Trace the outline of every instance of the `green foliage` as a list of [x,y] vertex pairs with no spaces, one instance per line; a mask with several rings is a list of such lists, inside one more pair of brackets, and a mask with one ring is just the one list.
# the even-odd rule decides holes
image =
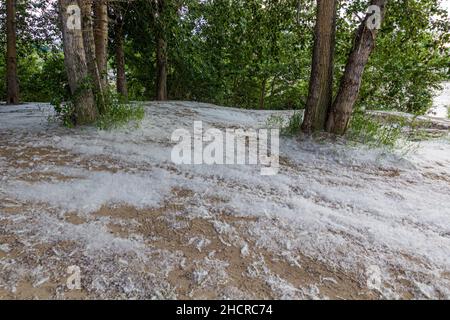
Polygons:
[[[122,10],[124,22],[126,66],[129,96],[130,100],[152,100],[155,95],[155,35],[163,35],[168,44],[168,90],[170,99],[201,101],[244,108],[269,109],[303,109],[307,97],[312,53],[316,0],[207,0],[166,0],[163,14],[155,16],[155,1],[110,2],[112,10]],[[440,8],[438,0],[399,0],[388,2],[386,18],[377,38],[377,44],[364,73],[358,108],[396,110],[421,114],[431,105],[433,91],[446,79],[450,79],[449,64],[450,21],[447,13]],[[57,27],[54,1],[44,0],[19,1],[18,12],[18,64],[22,101],[50,101],[59,96],[62,102],[68,100],[68,88]],[[354,33],[367,7],[368,0],[341,0],[338,13],[335,64],[335,93],[353,42]],[[0,2],[0,54],[5,55],[4,2]],[[0,58],[0,78],[5,79],[5,60]],[[110,29],[111,47],[110,54],[114,54],[114,31]],[[5,96],[5,82],[0,83],[0,99]]]
[[62,97],[67,98],[69,94],[67,79],[64,63],[64,58],[62,52],[40,52],[38,49],[28,53],[26,58],[19,59],[18,70],[20,81],[20,93],[22,101],[39,102],[47,102],[51,100],[55,97]]
[[352,117],[349,129],[346,136],[351,141],[361,143],[370,147],[381,147],[394,148],[402,137],[402,124],[393,122],[387,123],[383,123],[374,119],[369,115],[368,115],[363,112],[355,112]]
[[[58,46],[60,34],[58,28],[58,16],[56,10],[57,1],[47,0],[28,0],[26,1],[16,1],[17,45],[18,58],[17,62],[20,93],[20,100],[26,102],[49,102],[56,96],[68,96],[67,78],[64,66],[63,54]],[[0,101],[6,97],[6,83],[2,80],[6,78],[6,62],[4,58],[6,54],[6,14],[5,1],[0,1],[0,80]]]
[[145,114],[145,110],[143,105],[139,104],[135,104],[127,103],[123,102],[121,98],[117,94],[109,93],[107,96],[107,107],[105,111],[100,115],[96,124],[98,128],[102,130],[106,130],[120,127],[125,125],[130,122],[139,122],[144,118]]
[[[103,102],[100,109],[100,103],[97,103],[97,105],[99,116],[95,124],[100,130],[106,130],[120,127],[125,125],[130,122],[137,122],[143,119],[145,115],[144,105],[127,103],[117,94],[109,90],[107,90],[103,98],[104,104]],[[56,114],[51,120],[60,122],[63,126],[71,128],[75,126],[76,119],[74,105],[78,95],[83,91],[88,89],[92,89],[92,85],[88,78],[80,84],[79,91],[65,101],[60,98],[56,98],[51,101]]]
[[286,127],[282,128],[281,133],[281,135],[289,136],[293,136],[298,134],[300,132],[302,123],[303,121],[303,117],[301,113],[299,112],[295,112],[293,116],[290,118]]
[[56,122],[60,122],[63,126],[69,128],[73,128],[75,125],[75,121],[74,112],[75,114],[74,106],[72,101],[63,102],[63,101],[57,98],[56,98],[51,101],[51,104],[54,106],[55,116],[50,117],[50,121]]
[[53,106],[56,114],[54,118],[49,120],[60,121],[63,126],[71,128],[76,125],[76,113],[75,106],[77,105],[77,101],[84,91],[88,90],[92,90],[93,85],[91,80],[88,76],[79,83],[77,91],[72,95],[72,94],[67,97],[61,95],[55,94],[51,100],[51,103]]
[[284,117],[280,115],[272,115],[266,120],[265,127],[272,129],[279,129],[283,128],[286,124],[286,121]]
[[[315,14],[315,0],[267,0],[262,7],[260,0],[223,0],[211,1],[183,0],[183,14],[178,10],[167,11],[157,25],[150,19],[142,19],[143,15],[151,16],[152,8],[146,4],[136,4],[134,16],[127,25],[127,57],[129,73],[129,91],[132,99],[153,99],[154,85],[155,42],[152,36],[159,28],[163,28],[168,42],[169,70],[168,83],[170,99],[202,101],[245,108],[286,109],[303,109],[308,92]],[[401,0],[389,2],[386,20],[377,40],[376,50],[371,57],[365,72],[358,107],[364,106],[368,109],[393,109],[421,114],[430,106],[433,91],[448,77],[449,55],[445,45],[449,40],[449,20],[446,12],[441,10],[437,0]],[[368,0],[342,0],[340,5],[337,32],[335,62],[335,93],[353,42],[354,32],[361,21],[356,16],[362,16],[367,8]],[[169,7],[179,1],[167,1]]]
[[[450,20],[447,12],[440,7],[439,0],[400,0],[388,2],[387,7],[386,18],[377,37],[376,47],[369,61],[364,74],[358,107],[375,110],[396,110],[418,114],[422,114],[431,106],[434,90],[439,88],[442,82],[449,79],[450,53],[448,46],[450,39]],[[342,4],[345,14],[338,24],[338,38],[336,74],[341,75],[346,56],[352,44],[352,31],[359,22],[354,17],[354,13],[363,12],[367,5],[367,0],[345,0]]]
[[300,132],[303,119],[302,112],[295,112],[289,119],[285,119],[285,117],[278,115],[271,115],[266,121],[266,127],[274,129],[280,129],[280,134],[283,136],[292,136],[296,135]]
[[350,128],[346,136],[348,140],[363,144],[370,147],[402,150],[406,152],[411,151],[414,145],[410,142],[417,141],[428,140],[434,138],[440,138],[448,135],[445,130],[433,130],[433,124],[429,121],[415,117],[411,118],[400,115],[386,115],[381,118],[374,115],[358,111],[353,114],[351,121]]
[[156,22],[143,16],[151,17],[154,9],[148,3],[142,2],[134,3],[133,12],[126,20],[125,30],[127,34],[126,59],[128,66],[128,79],[130,98],[140,100],[152,99],[155,86],[154,80],[155,66],[155,36],[162,27],[168,44],[168,56],[169,62],[168,85],[170,99],[201,101],[246,108],[285,109],[297,109],[302,107],[307,95],[312,37],[308,24],[314,19],[314,7],[310,5],[310,0],[301,2],[305,4],[297,15],[298,0],[280,1],[275,0],[265,1],[265,6],[261,6],[261,0],[227,0],[209,1],[185,0],[181,11],[180,1],[166,1],[167,5],[164,16]]

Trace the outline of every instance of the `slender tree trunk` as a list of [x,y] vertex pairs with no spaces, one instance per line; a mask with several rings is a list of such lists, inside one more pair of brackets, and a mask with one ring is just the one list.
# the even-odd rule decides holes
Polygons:
[[[343,77],[341,81],[339,90],[334,102],[328,118],[326,129],[328,132],[341,135],[346,132],[352,113],[355,102],[356,103],[361,85],[362,78],[365,67],[372,52],[375,47],[375,42],[377,34],[377,29],[370,26],[374,18],[374,12],[369,12],[361,24],[357,31],[353,48],[349,56]],[[387,0],[373,0],[369,3],[373,6],[377,6],[380,10],[380,23],[383,22]]]
[[68,79],[71,92],[74,99],[75,115],[75,122],[80,125],[94,122],[97,117],[97,111],[94,96],[91,88],[84,86],[84,83],[89,76],[81,26],[81,21],[77,22],[79,15],[78,6],[74,7],[69,11],[69,6],[74,4],[74,0],[59,0],[61,22],[63,39],[65,63],[66,71],[68,75]]
[[264,78],[261,83],[261,89],[260,96],[259,107],[262,111],[265,107],[265,100],[266,92],[267,78]]
[[128,94],[126,78],[125,67],[124,41],[123,34],[123,21],[121,16],[117,20],[115,27],[115,52],[117,71],[117,78],[116,82],[117,92],[128,101]]
[[156,99],[159,101],[163,101],[167,100],[168,96],[167,89],[167,42],[165,38],[164,21],[165,0],[157,0],[157,11],[155,15],[155,19],[157,28],[156,37],[156,62],[157,66],[156,75]]
[[97,63],[103,87],[106,88],[108,83],[107,78],[107,67],[108,33],[108,0],[94,0],[94,27],[95,49]]
[[16,0],[6,0],[7,10],[7,19],[6,23],[7,31],[7,95],[6,104],[19,104],[19,86],[17,72],[17,59],[16,36]]
[[164,101],[168,99],[167,90],[167,44],[165,39],[162,36],[157,38],[157,80],[156,78],[157,84],[157,101]]
[[82,26],[83,40],[86,57],[87,66],[92,83],[98,107],[101,114],[106,106],[104,92],[104,87],[101,78],[99,70],[96,56],[95,45],[95,41],[93,27],[93,0],[78,0],[81,10]]
[[315,31],[315,37],[313,53],[312,68],[309,86],[309,91],[302,128],[305,133],[309,133],[325,129],[326,118],[332,102],[333,84],[333,67],[335,43],[336,16],[337,14],[337,0],[317,0],[317,13]]

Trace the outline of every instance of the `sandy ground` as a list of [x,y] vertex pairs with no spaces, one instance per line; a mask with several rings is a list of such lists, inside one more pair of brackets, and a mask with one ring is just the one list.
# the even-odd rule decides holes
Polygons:
[[[277,177],[259,177],[257,168],[193,168],[173,165],[166,154],[173,144],[163,132],[199,118],[218,128],[234,120],[235,127],[263,125],[268,113],[255,113],[189,103],[170,103],[149,105],[143,128],[104,133],[87,128],[72,130],[61,128],[47,121],[48,107],[31,105],[24,109],[2,107],[0,124],[0,299],[93,299],[97,298],[192,299],[311,299],[450,298],[450,177],[449,145],[447,141],[432,142],[411,158],[344,146],[332,147],[326,143],[289,139],[282,144],[281,171]],[[69,266],[79,266],[81,273],[81,289],[68,289]],[[431,160],[426,155],[435,150]]]

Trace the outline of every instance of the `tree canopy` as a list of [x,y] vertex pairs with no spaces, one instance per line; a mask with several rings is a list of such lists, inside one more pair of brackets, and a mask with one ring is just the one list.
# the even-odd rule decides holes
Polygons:
[[[125,66],[129,97],[132,100],[154,100],[157,84],[157,35],[162,35],[167,47],[167,93],[169,99],[194,100],[244,108],[285,109],[300,109],[305,107],[307,97],[314,37],[315,10],[316,2],[311,0],[164,0],[164,10],[158,10],[157,1],[138,0],[134,1],[109,1],[110,34],[108,63],[110,70],[114,70],[116,63],[114,34],[117,14],[123,16],[123,38]],[[431,104],[433,91],[444,80],[449,79],[450,51],[449,15],[441,6],[439,0],[399,0],[390,2],[375,49],[368,62],[357,106],[372,109],[393,109],[417,113],[423,113]],[[18,72],[22,101],[51,101],[57,96],[67,97],[68,92],[67,78],[65,74],[56,2],[51,0],[40,1],[26,0],[17,2]],[[334,77],[339,80],[342,75],[357,27],[367,8],[367,0],[341,0],[338,9]],[[5,31],[5,5],[3,0],[0,9],[0,28]],[[5,32],[0,32],[1,54],[5,54],[6,41]],[[0,77],[5,78],[5,60],[0,58]],[[0,97],[6,97],[4,81],[0,85]],[[334,81],[335,95],[339,81]]]

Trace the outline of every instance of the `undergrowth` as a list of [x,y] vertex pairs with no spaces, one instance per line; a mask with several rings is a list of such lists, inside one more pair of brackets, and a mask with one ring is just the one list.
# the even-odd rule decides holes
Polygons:
[[[106,130],[121,127],[130,122],[139,122],[145,117],[145,111],[143,105],[139,104],[135,105],[124,101],[119,95],[108,90],[103,99],[101,113],[99,109],[99,115],[94,125],[101,130]],[[73,128],[76,124],[75,109],[73,99],[66,101],[62,101],[62,99],[56,98],[51,103],[54,108],[56,115],[50,120],[59,121],[64,127]]]
[[[383,148],[408,153],[412,151],[415,147],[414,142],[439,137],[439,134],[429,132],[432,124],[424,120],[410,119],[399,116],[393,115],[385,119],[381,119],[375,116],[362,111],[355,111],[352,117],[348,131],[344,136],[344,142],[368,146],[370,148]],[[292,117],[288,118],[278,115],[272,115],[267,120],[265,125],[269,128],[279,128],[281,136],[295,136],[301,132],[302,118],[302,114],[296,111]],[[315,135],[316,141],[326,141],[328,136],[322,133]]]
[[363,112],[358,111],[353,114],[348,131],[346,134],[346,138],[351,141],[357,142],[372,147],[383,147],[392,148],[396,147],[403,137],[404,139],[403,130],[403,124],[398,122],[391,122],[383,123],[366,114]]
[[417,117],[410,118],[395,115],[389,116],[384,119],[380,119],[373,115],[359,111],[354,113],[351,120],[350,127],[346,135],[347,139],[367,145],[370,147],[386,147],[392,149],[408,149],[412,148],[413,142],[422,141],[437,138],[443,138],[449,133],[444,130],[434,129],[432,121],[421,119]]
[[145,112],[144,108],[142,104],[133,105],[133,104],[123,102],[121,98],[116,94],[109,94],[107,101],[107,105],[106,109],[99,117],[96,123],[97,127],[102,130],[106,130],[123,126],[130,122],[138,122],[142,120],[145,116]]
[[299,133],[302,124],[303,118],[301,112],[295,112],[289,119],[285,119],[283,116],[277,115],[271,115],[266,121],[266,126],[269,128],[273,128],[280,129],[280,134],[283,136],[293,136]]

